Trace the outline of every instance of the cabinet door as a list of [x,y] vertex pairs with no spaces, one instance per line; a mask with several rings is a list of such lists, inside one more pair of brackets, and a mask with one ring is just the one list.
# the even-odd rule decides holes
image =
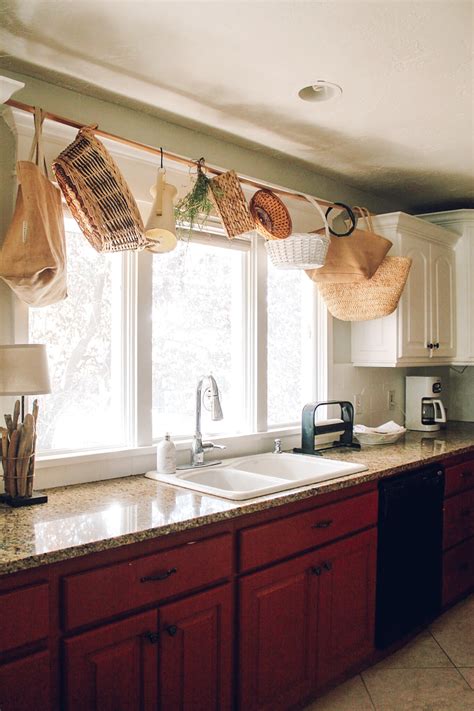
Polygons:
[[320,583],[317,670],[317,684],[321,686],[338,677],[352,666],[368,657],[374,649],[375,602],[376,552],[377,529],[373,529],[321,549],[318,553],[317,565],[321,567]]
[[455,323],[456,319],[455,300],[454,251],[438,244],[431,244],[431,291],[432,295],[431,326],[431,337],[434,345],[433,358],[440,357],[452,357],[455,353]]
[[232,626],[231,601],[231,585],[227,585],[195,595],[178,602],[163,606],[160,610],[160,711],[225,711],[231,708],[232,699],[231,664]]
[[315,649],[318,577],[311,572],[311,555],[305,555],[289,562],[280,564],[264,571],[252,574],[240,581],[240,710],[245,711],[263,710],[276,711],[290,708],[306,698],[314,687],[315,665]]
[[50,681],[50,661],[48,652],[40,652],[0,666],[0,711],[31,711],[35,709],[46,711],[51,708]]
[[402,235],[400,239],[400,253],[412,259],[412,264],[406,285],[400,301],[401,312],[400,329],[401,327],[398,358],[429,358],[431,350],[426,347],[431,341],[430,296],[430,244],[425,240],[410,235]]
[[66,711],[83,711],[88,708],[97,711],[157,711],[158,644],[147,636],[151,633],[156,633],[158,628],[158,616],[156,611],[150,611],[79,635],[65,641],[66,689]]

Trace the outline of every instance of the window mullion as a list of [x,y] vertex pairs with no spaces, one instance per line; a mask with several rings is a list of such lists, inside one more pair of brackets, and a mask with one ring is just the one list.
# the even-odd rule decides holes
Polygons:
[[134,384],[135,388],[134,397],[134,439],[137,446],[146,446],[152,444],[152,327],[152,266],[153,254],[144,251],[134,255],[136,262],[136,284],[133,290],[134,299],[133,310],[135,322],[134,337]]
[[267,427],[267,257],[263,240],[259,236],[254,235],[251,246],[248,291],[248,326],[247,371],[247,392],[248,410],[250,414],[250,423],[251,430],[259,432],[266,431]]

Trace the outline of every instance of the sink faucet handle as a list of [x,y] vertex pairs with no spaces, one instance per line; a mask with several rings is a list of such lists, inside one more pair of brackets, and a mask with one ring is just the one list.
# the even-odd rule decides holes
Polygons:
[[226,445],[216,444],[212,443],[214,442],[207,441],[206,442],[202,442],[202,448],[205,449],[217,449],[222,450],[226,449]]
[[273,452],[274,454],[278,454],[282,453],[282,441],[280,438],[276,438],[274,441],[274,447]]

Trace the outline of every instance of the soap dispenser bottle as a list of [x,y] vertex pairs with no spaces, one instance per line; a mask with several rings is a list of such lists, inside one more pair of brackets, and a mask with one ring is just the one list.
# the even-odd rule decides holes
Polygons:
[[174,474],[176,471],[176,449],[175,444],[171,441],[170,434],[166,432],[165,438],[158,443],[157,448],[157,461],[156,466],[158,474]]

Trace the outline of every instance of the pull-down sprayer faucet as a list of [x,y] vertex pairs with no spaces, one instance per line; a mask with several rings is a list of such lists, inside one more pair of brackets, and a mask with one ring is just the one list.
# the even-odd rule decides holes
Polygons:
[[[204,451],[207,449],[225,449],[225,445],[217,445],[212,442],[202,441],[201,424],[202,403],[203,397],[208,397],[210,402],[210,406],[211,420],[216,421],[223,420],[223,416],[217,383],[212,375],[208,375],[200,378],[197,385],[196,394],[196,428],[192,446],[192,454],[191,465],[194,467],[211,466],[221,463],[215,461],[204,464]],[[206,383],[205,389],[203,394],[203,384]]]

